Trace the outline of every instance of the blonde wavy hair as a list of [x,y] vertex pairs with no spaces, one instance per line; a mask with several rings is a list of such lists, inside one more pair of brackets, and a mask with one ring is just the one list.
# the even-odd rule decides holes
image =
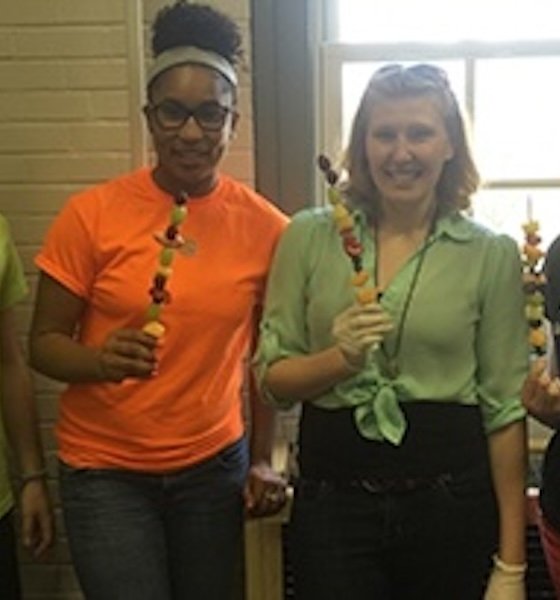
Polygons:
[[456,98],[450,87],[446,73],[438,67],[427,64],[418,64],[406,67],[397,63],[387,65],[376,71],[370,79],[364,92],[353,121],[349,144],[343,157],[343,166],[347,174],[347,178],[342,188],[350,204],[360,208],[371,218],[375,218],[379,213],[379,192],[371,177],[365,150],[365,139],[368,129],[370,114],[375,105],[396,99],[427,96],[432,98],[441,111],[447,133],[454,152],[453,157],[445,163],[436,188],[436,194],[439,214],[470,209],[471,197],[480,184],[480,177],[474,162],[466,131],[465,119],[461,112]]

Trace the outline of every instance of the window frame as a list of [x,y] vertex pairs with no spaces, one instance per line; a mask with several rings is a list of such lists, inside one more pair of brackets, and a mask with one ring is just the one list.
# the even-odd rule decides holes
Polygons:
[[[342,147],[342,75],[343,65],[349,63],[395,61],[427,62],[447,60],[460,60],[465,62],[465,100],[464,107],[470,122],[475,130],[476,118],[474,103],[477,60],[485,59],[551,57],[560,57],[560,39],[487,42],[468,41],[455,43],[438,43],[432,44],[420,42],[386,44],[358,43],[343,43],[329,40],[328,31],[333,32],[332,21],[335,13],[334,0],[324,0],[324,10],[330,11],[331,26],[326,27],[319,53],[318,82],[316,116],[317,150],[334,157],[339,156]],[[485,179],[484,189],[560,188],[560,168],[558,178],[502,179]]]

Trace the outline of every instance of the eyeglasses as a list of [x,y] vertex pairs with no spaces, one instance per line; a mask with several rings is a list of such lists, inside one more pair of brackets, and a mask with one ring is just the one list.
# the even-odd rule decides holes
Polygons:
[[222,105],[217,102],[212,101],[203,103],[192,109],[176,101],[170,100],[164,100],[158,104],[146,106],[145,111],[153,116],[158,126],[165,131],[175,131],[181,129],[192,116],[200,128],[205,131],[212,132],[218,132],[224,127],[228,115],[235,113],[234,109]]

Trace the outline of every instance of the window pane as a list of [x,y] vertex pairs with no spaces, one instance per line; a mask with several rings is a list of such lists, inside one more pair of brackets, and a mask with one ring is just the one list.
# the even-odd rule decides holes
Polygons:
[[557,115],[560,104],[560,88],[557,75],[560,71],[560,57],[541,57],[537,58],[495,59],[481,60],[477,62],[475,81],[475,104],[474,115],[476,154],[483,177],[490,180],[547,178],[560,178],[560,120]]
[[[356,62],[343,64],[342,71],[342,138],[346,146],[350,132],[352,120],[356,111],[361,97],[370,78],[375,71],[387,62]],[[448,75],[450,83],[460,102],[464,102],[465,94],[465,78],[464,65],[462,61],[439,61],[430,63],[438,66],[444,69]],[[402,62],[402,64],[415,64]]]
[[478,193],[473,200],[473,207],[475,219],[493,230],[510,235],[521,244],[523,237],[522,224],[528,220],[528,213],[540,223],[540,234],[543,240],[541,246],[544,251],[560,232],[560,189],[550,189],[507,189],[485,190]]
[[361,43],[365,42],[380,43],[404,41],[449,42],[469,40],[501,41],[511,39],[553,39],[559,37],[560,4],[558,0],[473,0],[465,1],[415,0],[333,0],[335,5],[335,15],[338,28],[338,41],[350,43]]

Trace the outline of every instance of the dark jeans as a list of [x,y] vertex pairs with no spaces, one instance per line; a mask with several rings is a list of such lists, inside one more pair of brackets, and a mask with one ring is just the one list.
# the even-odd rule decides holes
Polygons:
[[3,600],[20,600],[21,595],[19,575],[16,552],[16,539],[13,524],[13,513],[10,511],[0,519],[0,598]]
[[290,532],[290,549],[294,564],[294,580],[297,600],[473,600],[481,598],[491,555],[496,546],[496,505],[485,468],[483,473],[475,473],[453,478],[442,478],[430,486],[413,491],[382,493],[369,491],[358,485],[336,485],[325,482],[302,481],[297,488]]
[[61,464],[61,491],[65,521],[73,559],[81,586],[88,600],[228,600],[234,593],[235,572],[240,559],[243,517],[242,489],[247,472],[248,458],[245,440],[241,440],[207,461],[173,474],[148,474],[117,470],[95,469],[77,469]]

